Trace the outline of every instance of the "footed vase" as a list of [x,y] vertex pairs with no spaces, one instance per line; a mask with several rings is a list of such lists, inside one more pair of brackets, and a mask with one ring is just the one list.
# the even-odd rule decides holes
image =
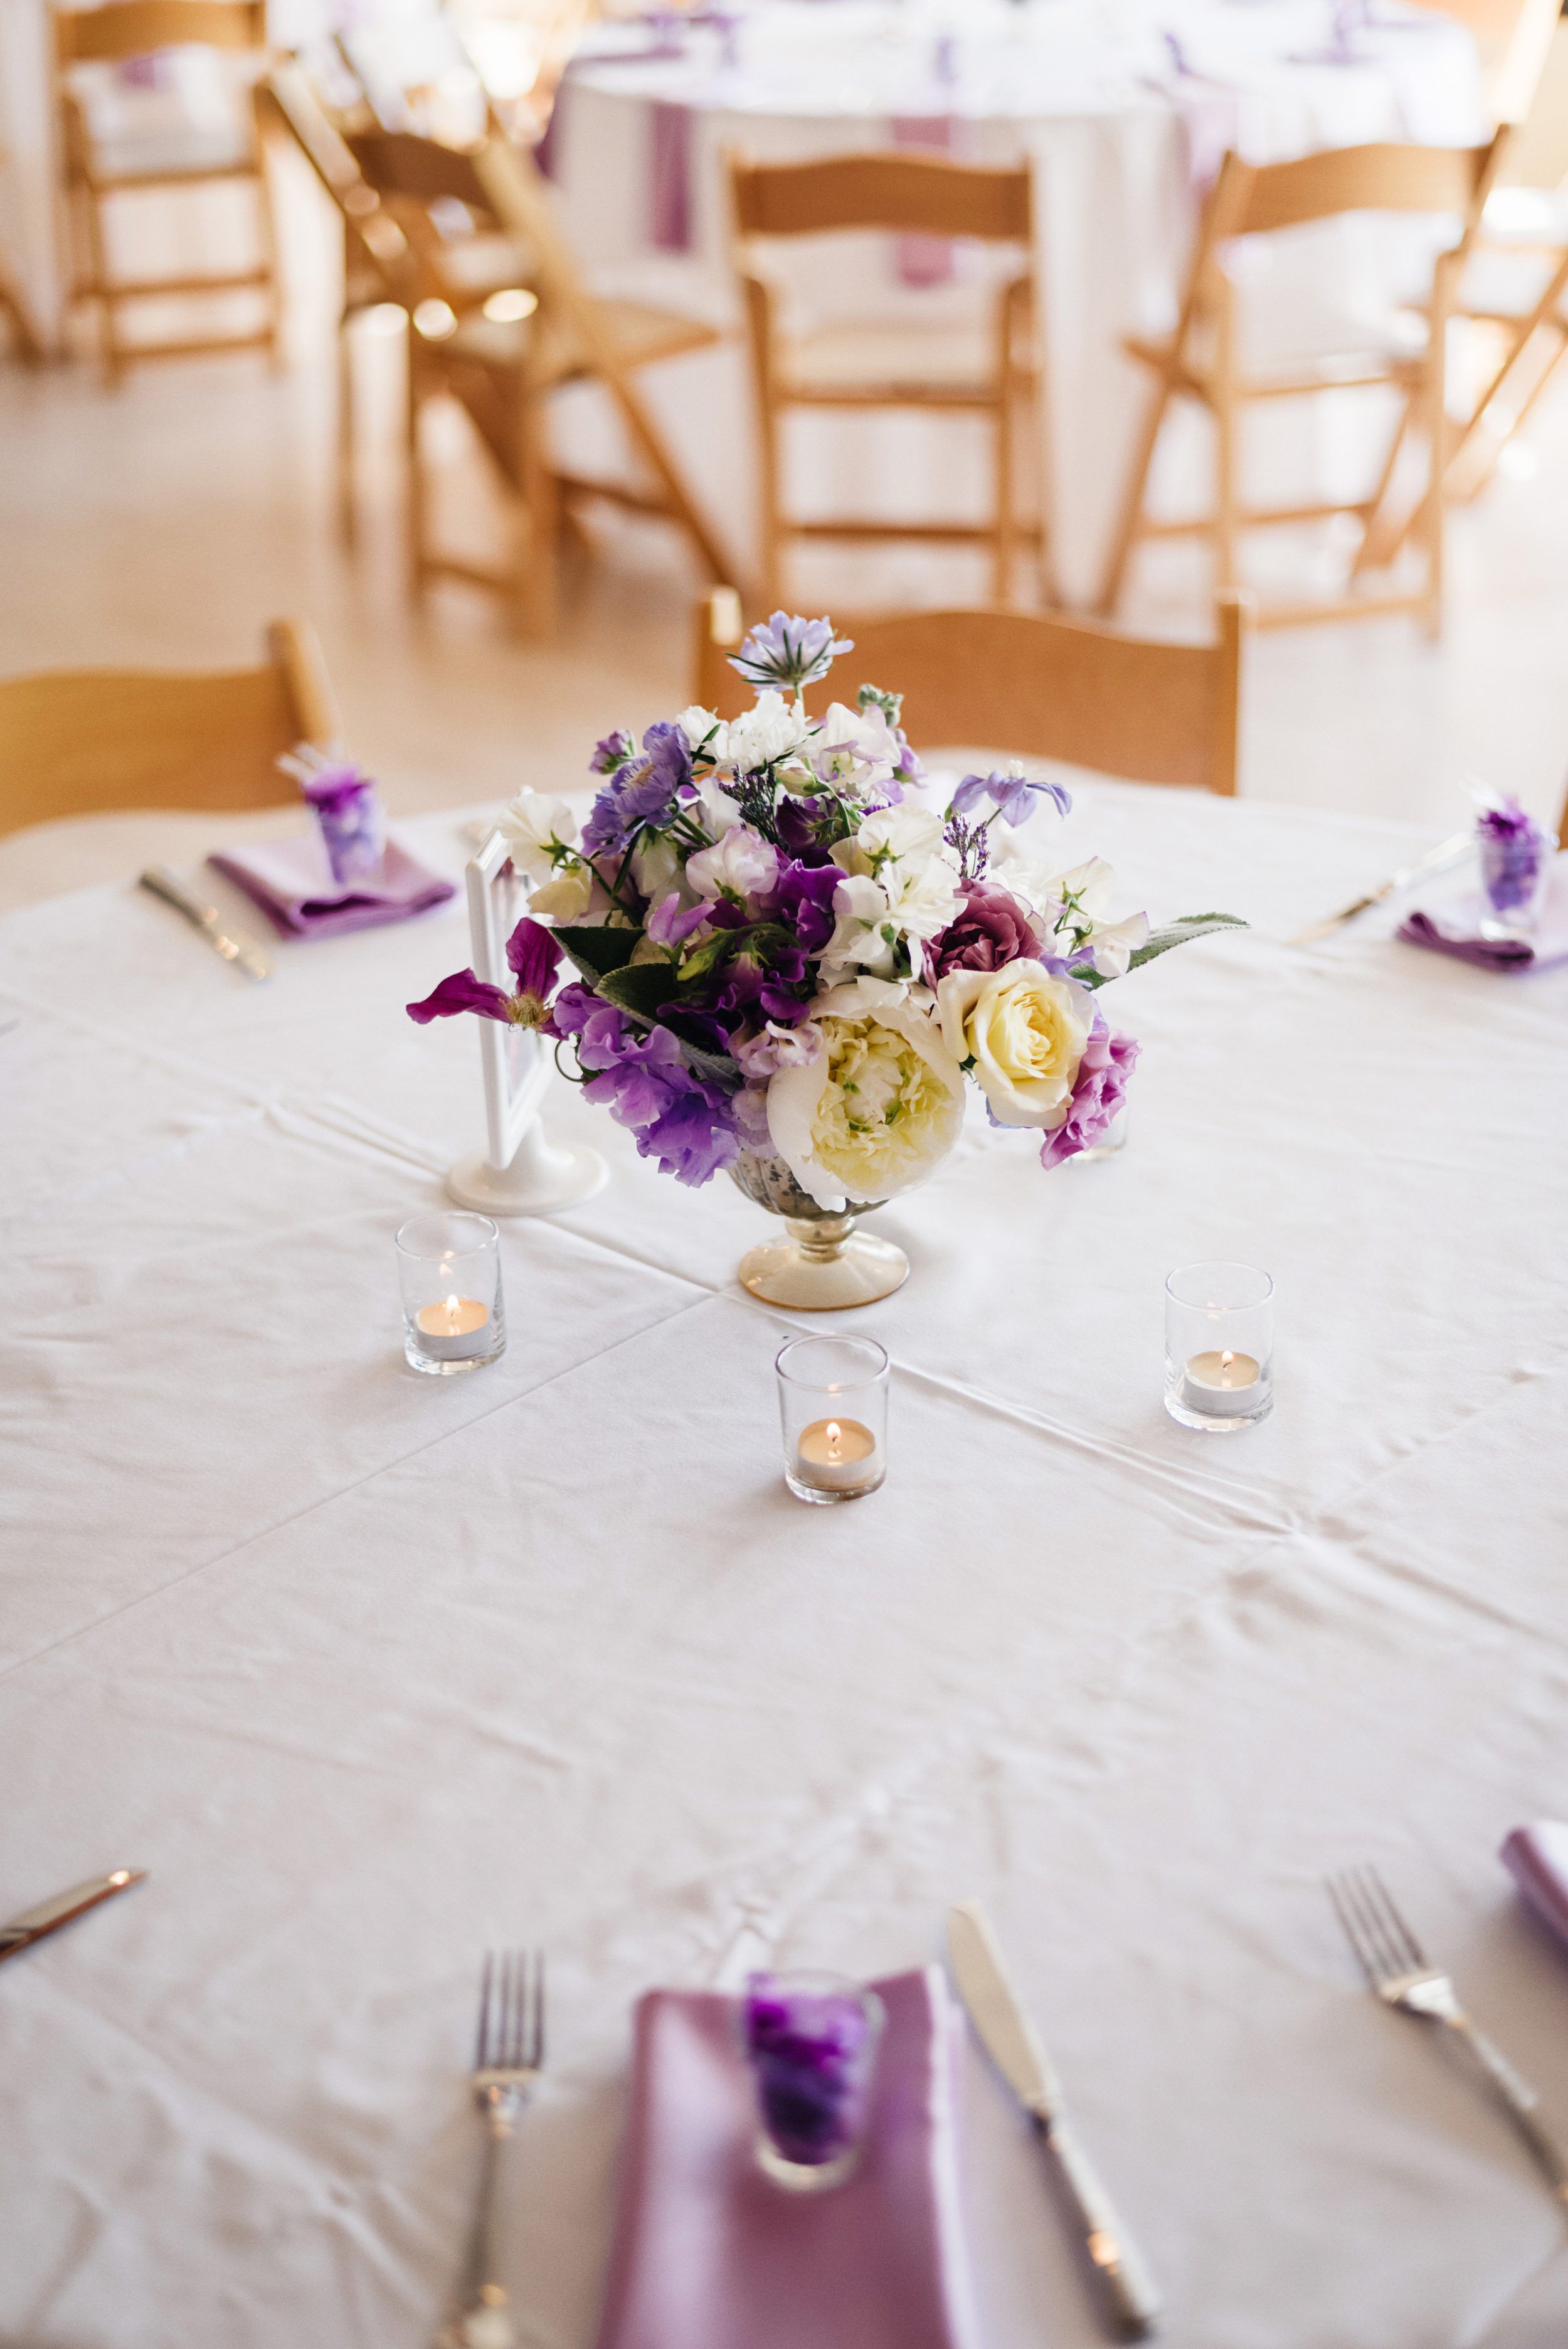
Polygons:
[[854,1228],[857,1218],[887,1203],[882,1201],[851,1203],[841,1212],[825,1209],[799,1185],[785,1160],[743,1153],[728,1170],[732,1180],[754,1203],[783,1219],[785,1238],[750,1249],[738,1267],[740,1283],[760,1300],[800,1311],[831,1311],[873,1303],[893,1293],[907,1278],[910,1265],[903,1250],[891,1242]]

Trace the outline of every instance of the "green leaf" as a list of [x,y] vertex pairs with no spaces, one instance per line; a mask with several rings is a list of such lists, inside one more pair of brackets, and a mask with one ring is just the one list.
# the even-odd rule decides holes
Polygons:
[[608,1002],[641,1019],[655,1020],[659,1009],[676,999],[676,973],[667,961],[623,967],[605,973],[595,981],[597,992]]
[[574,966],[591,981],[596,983],[603,975],[628,965],[645,933],[639,928],[574,926],[556,928],[552,933]]
[[[1200,937],[1222,931],[1248,928],[1250,925],[1241,918],[1218,912],[1180,918],[1153,931],[1145,945],[1132,952],[1129,968],[1138,968],[1169,950]],[[1111,982],[1090,966],[1074,966],[1071,975],[1091,989]]]

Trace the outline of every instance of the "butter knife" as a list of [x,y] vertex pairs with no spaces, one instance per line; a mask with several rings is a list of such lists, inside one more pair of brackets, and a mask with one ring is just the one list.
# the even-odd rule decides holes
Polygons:
[[0,1962],[50,1934],[74,1918],[146,1878],[148,1870],[122,1868],[79,1885],[27,1911],[0,1928]]
[[1418,879],[1457,863],[1474,843],[1474,832],[1467,831],[1449,838],[1422,857],[1398,871],[1368,893],[1330,916],[1305,929],[1287,941],[1292,947],[1315,942]]
[[179,910],[205,937],[220,957],[243,969],[252,979],[263,980],[272,976],[272,958],[243,932],[224,930],[217,907],[206,904],[186,888],[167,866],[159,866],[148,869],[139,877],[141,885]]
[[1055,2157],[1086,2249],[1101,2287],[1105,2306],[1119,2339],[1140,2340],[1154,2331],[1161,2305],[1150,2278],[1068,2121],[1060,2085],[1035,2027],[1013,1989],[985,1911],[977,1900],[956,1903],[947,1915],[950,1963],[972,2023],[985,2047]]

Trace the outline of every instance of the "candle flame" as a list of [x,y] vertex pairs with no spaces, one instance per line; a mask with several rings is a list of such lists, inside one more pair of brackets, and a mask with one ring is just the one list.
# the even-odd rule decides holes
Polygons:
[[835,1421],[829,1421],[826,1432],[830,1461],[837,1462],[841,1457],[841,1432],[840,1424]]
[[1221,1383],[1226,1386],[1230,1383],[1229,1374],[1235,1357],[1233,1350],[1226,1350],[1222,1352],[1221,1362],[1222,1375]]
[[445,1300],[445,1308],[449,1319],[455,1322],[459,1311],[459,1299],[454,1294],[449,1296]]

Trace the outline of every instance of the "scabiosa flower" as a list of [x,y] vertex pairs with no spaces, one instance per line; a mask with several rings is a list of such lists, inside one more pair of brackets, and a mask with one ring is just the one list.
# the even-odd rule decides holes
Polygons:
[[751,631],[728,664],[758,689],[786,688],[797,690],[826,675],[835,657],[852,648],[852,640],[836,638],[830,618],[809,620],[779,611]]
[[587,854],[623,855],[645,826],[673,815],[678,799],[692,790],[691,752],[683,731],[674,723],[661,721],[650,727],[644,736],[643,755],[617,767],[597,796],[583,833],[583,848]]

